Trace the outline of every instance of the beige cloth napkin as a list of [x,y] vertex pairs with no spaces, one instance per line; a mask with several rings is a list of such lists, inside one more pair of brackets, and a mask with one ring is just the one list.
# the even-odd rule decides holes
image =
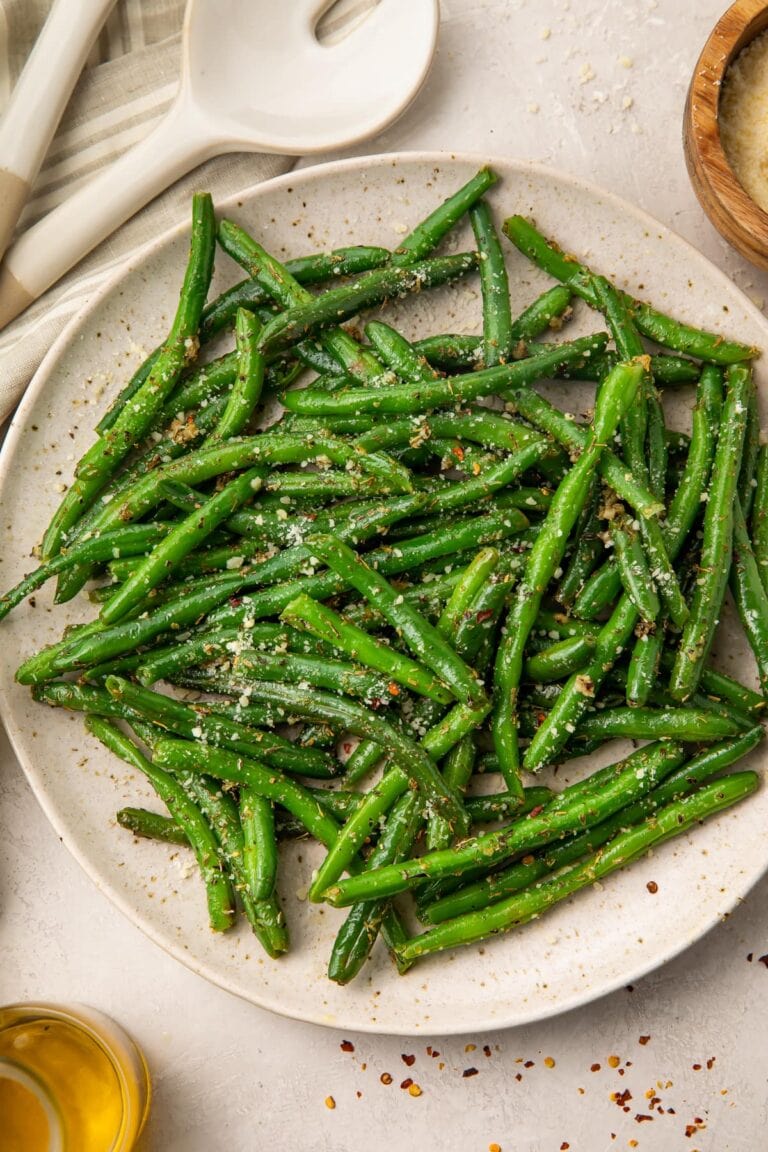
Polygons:
[[[63,200],[90,176],[144,136],[168,107],[176,93],[180,56],[180,32],[185,0],[119,0],[98,40],[59,127],[20,224],[22,230]],[[192,190],[206,188],[217,201],[244,188],[289,170],[296,158],[268,155],[236,154],[211,160],[171,187],[118,230],[0,334],[0,423],[10,414],[42,358],[67,321],[133,251],[188,215]],[[0,112],[4,108],[52,0],[0,0]]]

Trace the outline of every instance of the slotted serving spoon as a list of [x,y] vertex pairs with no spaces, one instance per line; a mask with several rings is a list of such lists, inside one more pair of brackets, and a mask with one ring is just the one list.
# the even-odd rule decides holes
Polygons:
[[381,0],[367,18],[339,43],[320,45],[314,28],[335,0],[189,0],[183,30],[182,71],[179,93],[169,112],[151,133],[23,235],[8,251],[0,273],[0,327],[4,326],[144,204],[202,161],[226,152],[249,151],[305,155],[350,145],[378,132],[405,109],[424,82],[434,51],[439,20],[438,0]]

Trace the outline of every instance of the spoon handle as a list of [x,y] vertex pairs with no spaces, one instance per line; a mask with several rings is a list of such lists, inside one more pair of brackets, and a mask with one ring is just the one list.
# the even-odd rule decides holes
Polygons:
[[197,123],[192,109],[185,101],[177,100],[153,131],[26,232],[8,251],[0,271],[0,328],[4,327],[118,227],[155,196],[215,151]]
[[92,45],[115,0],[56,0],[21,73],[0,125],[0,258],[6,248],[59,121]]

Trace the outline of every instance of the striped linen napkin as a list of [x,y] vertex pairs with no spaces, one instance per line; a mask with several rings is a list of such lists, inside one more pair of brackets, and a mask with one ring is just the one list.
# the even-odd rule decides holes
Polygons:
[[[56,134],[19,225],[21,231],[65,199],[93,174],[147,134],[171,104],[177,89],[180,64],[180,32],[185,4],[183,0],[119,0],[101,33]],[[166,191],[114,233],[0,334],[0,423],[11,413],[44,355],[66,323],[135,250],[187,217],[193,189],[208,189],[217,201],[293,168],[295,157],[258,154],[236,154],[209,160]],[[5,106],[49,8],[52,0],[0,0],[0,113]],[[374,6],[377,0],[342,0],[326,16],[318,29],[319,39],[329,41],[346,34],[357,20]]]

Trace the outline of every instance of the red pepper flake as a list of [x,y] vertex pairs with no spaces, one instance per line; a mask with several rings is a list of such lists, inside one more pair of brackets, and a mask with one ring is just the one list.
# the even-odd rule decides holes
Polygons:
[[348,755],[352,753],[352,746],[351,742],[344,742],[342,746],[344,753]]
[[647,882],[646,886],[649,893],[652,894],[656,894],[658,891],[658,884],[652,880]]
[[651,1038],[651,1035],[641,1035],[638,1040],[640,1045],[647,1045]]
[[524,1062],[524,1065],[523,1063],[524,1068],[528,1069],[535,1066],[535,1062],[531,1060],[529,1060]]
[[478,1074],[478,1069],[474,1067],[469,1067],[464,1070],[462,1074],[463,1078],[467,1078],[472,1077]]
[[[529,818],[533,818],[539,815],[543,810],[544,805],[536,805],[529,813]],[[541,718],[539,722],[542,723],[545,717],[545,713],[541,713]]]
[[437,1050],[432,1050],[430,1054],[433,1058],[439,1058],[441,1053]]
[[475,618],[477,623],[482,623],[492,618],[495,614],[493,610],[480,610],[475,613]]
[[380,1082],[384,1085],[390,1085],[393,1080],[392,1076],[387,1072],[383,1072],[380,1076]]
[[489,1045],[485,1044],[483,1048],[484,1055],[488,1058],[490,1058],[492,1054],[492,1051]]
[[562,1141],[560,1148],[560,1152],[566,1152],[570,1149],[570,1145],[568,1142],[564,1141],[563,1143]]
[[390,682],[388,685],[388,690],[391,696],[398,696],[400,693],[400,687],[394,682]]
[[758,958],[758,962],[762,964],[768,968],[768,954],[764,954]]
[[521,1073],[517,1072],[515,1076],[515,1080],[519,1082],[520,1081],[522,1081],[523,1077]]
[[356,1095],[357,1099],[363,1098],[362,1097],[363,1093],[359,1090],[356,1090]]
[[242,603],[241,598],[234,596],[229,598],[229,602],[231,607],[236,609],[240,607]]
[[465,457],[465,453],[463,449],[460,445],[456,444],[451,449],[452,453],[458,460],[463,461]]
[[686,1125],[685,1132],[685,1136],[689,1138],[696,1134],[697,1130],[697,1126],[690,1124]]
[[598,1063],[593,1063],[590,1067],[590,1071],[594,1073],[599,1072],[601,1069],[601,1065]]
[[714,1065],[716,1057],[712,1056],[706,1060],[706,1066],[707,1070],[711,1070]]
[[401,1054],[401,1058],[404,1063],[409,1067],[414,1065],[416,1059],[415,1055],[411,1054]]
[[637,1113],[634,1118],[637,1123],[640,1123],[648,1121],[653,1121],[654,1117],[648,1114]]
[[694,1063],[692,1066],[692,1070],[697,1071],[701,1070],[703,1066],[699,1063]]
[[343,1040],[340,1044],[341,1050],[345,1052],[354,1052],[355,1050],[354,1045],[351,1041],[347,1040]]
[[401,1082],[400,1087],[401,1089],[405,1090],[409,1089],[414,1082],[412,1078],[406,1078]]

